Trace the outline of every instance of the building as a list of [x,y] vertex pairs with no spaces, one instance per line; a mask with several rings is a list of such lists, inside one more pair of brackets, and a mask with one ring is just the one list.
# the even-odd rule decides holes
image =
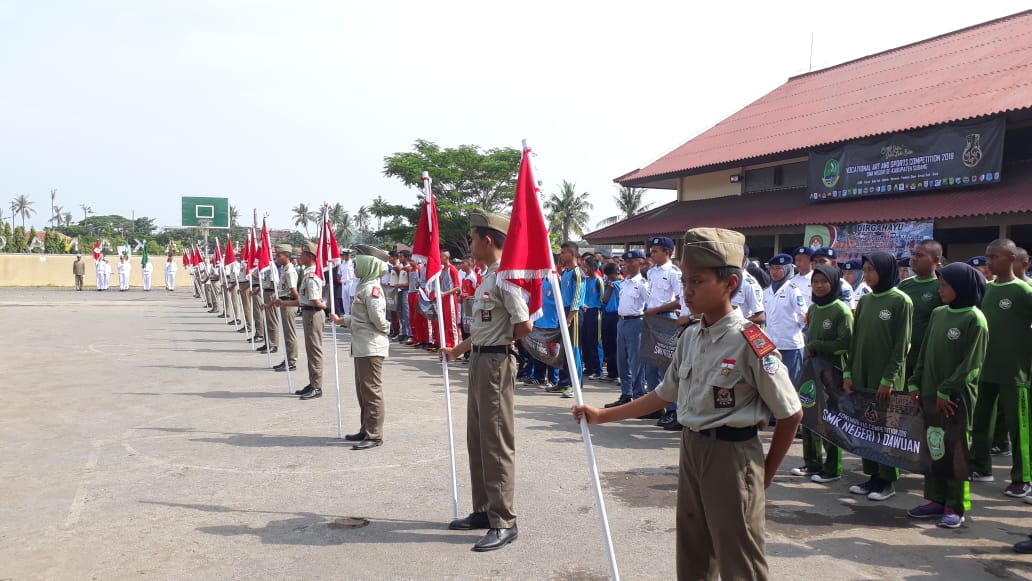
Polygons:
[[752,257],[764,259],[802,244],[818,244],[821,231],[845,245],[865,230],[872,236],[888,236],[891,228],[909,228],[913,232],[932,232],[944,244],[947,258],[958,260],[982,253],[987,242],[998,237],[1011,237],[1021,246],[1032,249],[1032,10],[790,78],[786,83],[651,164],[614,179],[623,186],[677,190],[675,201],[584,236],[592,244],[640,245],[656,234],[680,239],[687,228],[703,226],[733,228],[746,234]]

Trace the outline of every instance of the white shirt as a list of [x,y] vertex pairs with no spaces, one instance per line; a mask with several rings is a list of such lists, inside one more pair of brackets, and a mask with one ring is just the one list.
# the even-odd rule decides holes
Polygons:
[[143,268],[143,272],[148,274],[152,273],[154,268],[152,263],[149,260],[148,262]]
[[171,262],[166,262],[165,267],[165,272],[169,274],[176,274],[178,267],[177,262],[173,261]]
[[622,281],[620,292],[618,299],[618,316],[641,316],[649,295],[645,281],[640,273],[633,277]]
[[119,274],[129,274],[131,271],[131,264],[128,262],[120,262],[117,267]]
[[797,274],[789,281],[794,283],[803,294],[805,302],[805,306],[808,308],[812,303],[812,297],[811,280],[813,272],[812,269],[807,275]]
[[731,299],[731,303],[740,308],[743,317],[748,318],[764,311],[763,292],[762,288],[753,276],[743,271],[744,275],[739,290]]
[[857,287],[853,290],[852,294],[853,298],[852,308],[855,309],[859,302],[862,297],[872,292],[872,289],[868,286],[866,282],[862,280]]
[[646,307],[651,308],[661,307],[673,301],[680,299],[682,293],[681,272],[669,261],[661,265],[657,265],[650,268],[647,274],[648,293]]
[[840,283],[841,295],[843,302],[851,308],[855,308],[858,297],[854,296],[854,292],[852,287],[848,282],[843,279],[840,279]]
[[766,332],[777,348],[786,350],[801,349],[805,346],[803,331],[805,324],[808,307],[804,293],[793,281],[788,281],[782,285],[778,291],[774,291],[774,286],[769,287],[763,292],[766,320]]

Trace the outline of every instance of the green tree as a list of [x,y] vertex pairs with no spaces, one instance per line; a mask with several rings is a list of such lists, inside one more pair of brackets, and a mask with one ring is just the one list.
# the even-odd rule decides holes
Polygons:
[[153,219],[146,217],[139,217],[132,221],[131,229],[134,234],[138,234],[144,236],[150,236],[156,228],[155,224]]
[[65,254],[64,238],[55,230],[49,229],[45,231],[44,242],[44,248],[46,253],[51,254]]
[[11,203],[10,206],[12,213],[12,218],[21,217],[23,231],[24,229],[26,220],[36,213],[32,206],[34,202],[30,201],[27,195],[21,194],[14,198]]
[[58,206],[56,206],[56,197],[57,189],[52,188],[50,191],[51,209],[51,214],[50,212],[51,220],[50,220],[52,224],[54,220],[54,217],[58,215],[60,211]]
[[0,227],[2,227],[2,236],[6,241],[6,245],[0,251],[7,252],[13,252],[12,248],[13,240],[14,240],[13,235],[12,225],[7,222],[0,223]]
[[84,226],[87,225],[88,216],[94,213],[91,207],[85,204],[80,204],[80,208],[84,211],[84,219],[82,223]]
[[71,212],[64,212],[61,216],[61,221],[62,225],[66,228],[71,226],[71,224],[73,217]]
[[369,210],[370,214],[377,219],[377,225],[376,230],[378,231],[382,229],[383,225],[383,219],[388,217],[387,209],[389,208],[389,204],[384,200],[382,196],[378,196],[373,200]]
[[363,232],[368,231],[370,215],[368,208],[364,205],[359,207],[355,215],[355,225],[359,231]]
[[238,226],[239,216],[239,211],[237,207],[231,204],[229,208],[230,220],[230,224],[231,228]]
[[577,193],[575,183],[563,180],[558,194],[553,194],[544,204],[544,209],[548,211],[549,229],[561,233],[563,242],[570,240],[570,234],[581,236],[588,225],[589,215],[588,210],[593,208],[587,192]]
[[306,238],[310,237],[308,226],[309,224],[318,220],[318,216],[304,203],[300,203],[292,209],[294,222],[295,226],[301,226],[305,231]]
[[34,240],[38,240],[38,233],[33,225],[28,233],[26,245],[29,252],[33,251],[32,246]]
[[616,223],[622,220],[630,218],[640,213],[647,211],[653,207],[655,203],[643,204],[643,198],[647,190],[643,188],[625,187],[618,186],[618,193],[612,197],[617,205],[619,211],[618,215],[612,216],[598,222],[595,228],[602,228]]
[[8,247],[10,248],[10,252],[21,253],[27,252],[27,239],[25,230],[23,226],[17,226],[8,241]]

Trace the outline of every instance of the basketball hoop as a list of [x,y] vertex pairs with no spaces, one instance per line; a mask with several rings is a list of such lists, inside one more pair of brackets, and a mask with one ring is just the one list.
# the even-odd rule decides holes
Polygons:
[[203,228],[209,228],[212,224],[212,219],[206,219],[202,218],[197,220],[198,223],[198,227]]

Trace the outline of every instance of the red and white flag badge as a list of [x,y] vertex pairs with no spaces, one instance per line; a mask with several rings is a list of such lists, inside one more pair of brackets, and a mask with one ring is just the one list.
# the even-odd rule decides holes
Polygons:
[[721,376],[729,376],[736,363],[736,360],[732,359],[724,359],[721,365]]

